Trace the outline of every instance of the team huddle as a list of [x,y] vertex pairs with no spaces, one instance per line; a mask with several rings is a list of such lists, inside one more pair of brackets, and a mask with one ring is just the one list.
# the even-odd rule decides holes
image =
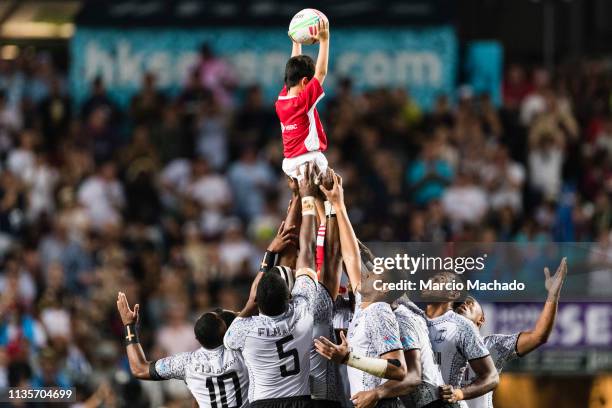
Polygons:
[[[292,57],[287,64],[284,87],[279,96],[276,107],[282,127],[285,158],[283,164],[292,198],[285,218],[265,253],[259,271],[253,281],[247,303],[241,311],[216,310],[203,314],[195,324],[194,333],[201,347],[197,350],[148,361],[138,339],[138,304],[131,308],[124,294],[118,293],[117,306],[125,329],[124,338],[132,375],[145,380],[183,379],[200,407],[222,408],[261,407],[279,408],[324,407],[460,407],[481,408],[493,406],[493,392],[499,381],[499,374],[506,362],[530,352],[545,342],[553,329],[560,291],[567,271],[565,258],[553,276],[545,269],[545,283],[548,296],[534,329],[520,333],[480,336],[479,329],[485,322],[484,312],[476,299],[454,291],[422,291],[419,296],[427,302],[417,305],[410,300],[410,293],[393,293],[374,290],[374,279],[395,279],[396,270],[378,274],[372,272],[374,255],[357,238],[348,216],[341,176],[328,167],[323,153],[328,143],[315,106],[324,94],[322,86],[327,70],[329,43],[329,22],[322,18],[313,35],[319,44],[317,64],[301,53],[301,46],[294,42]],[[458,280],[457,274],[442,271],[430,278],[435,282],[443,283]]]

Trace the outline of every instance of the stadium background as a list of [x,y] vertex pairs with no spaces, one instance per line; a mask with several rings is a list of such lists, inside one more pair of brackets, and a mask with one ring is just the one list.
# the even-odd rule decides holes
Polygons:
[[[319,7],[332,21],[331,75],[322,112],[330,143],[328,161],[344,177],[351,218],[361,239],[372,241],[591,241],[603,259],[586,259],[597,265],[584,281],[610,286],[612,273],[608,265],[612,219],[612,64],[610,43],[612,6],[604,0],[543,1],[464,0],[359,2],[355,1],[110,1],[102,2],[14,0],[0,3],[0,256],[0,388],[16,384],[76,386],[82,401],[96,395],[107,406],[191,406],[181,383],[140,383],[132,381],[120,341],[121,325],[113,302],[119,289],[141,304],[143,345],[150,358],[195,348],[191,325],[200,312],[215,306],[239,310],[261,255],[286,208],[288,196],[280,168],[282,157],[279,129],[272,104],[290,48],[284,30],[291,16],[302,7]],[[604,373],[612,367],[612,302],[562,308],[560,316],[576,330],[565,342],[561,332],[551,345],[507,369],[496,393],[496,407],[609,407],[612,403],[612,378]],[[593,322],[587,311],[595,307],[604,318]],[[437,177],[423,178],[425,168],[432,168]],[[494,325],[496,304],[489,306]]]

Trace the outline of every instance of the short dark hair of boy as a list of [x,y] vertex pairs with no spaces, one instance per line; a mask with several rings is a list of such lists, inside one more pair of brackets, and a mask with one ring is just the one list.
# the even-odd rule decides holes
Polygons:
[[286,65],[285,72],[285,77],[284,81],[286,86],[288,89],[296,85],[304,78],[312,79],[315,72],[315,64],[312,58],[306,55],[299,55],[289,59]]

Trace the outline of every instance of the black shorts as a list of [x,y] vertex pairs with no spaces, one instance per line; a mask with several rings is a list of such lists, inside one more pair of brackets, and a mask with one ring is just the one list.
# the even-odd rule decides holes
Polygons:
[[441,400],[437,400],[437,401],[432,402],[423,407],[424,408],[459,408],[462,406],[458,403],[448,403]]
[[323,400],[317,400],[313,399],[312,402],[312,406],[315,408],[342,408],[342,406],[339,401]]
[[311,400],[310,396],[299,396],[297,397],[279,398],[258,400],[250,403],[250,408],[314,408],[316,407]]
[[376,405],[376,408],[403,408],[404,406],[401,401],[397,398],[390,398],[388,399],[383,399],[379,401]]

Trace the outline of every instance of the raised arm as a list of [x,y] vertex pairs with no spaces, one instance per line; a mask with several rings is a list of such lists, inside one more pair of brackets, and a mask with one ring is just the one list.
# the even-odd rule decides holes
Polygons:
[[309,270],[315,271],[315,251],[316,243],[315,239],[316,233],[316,215],[315,196],[317,193],[317,186],[314,180],[314,172],[313,163],[309,162],[305,164],[304,172],[299,181],[299,188],[302,204],[302,221],[299,236],[300,249],[296,264],[296,275],[302,271]]
[[329,190],[322,185],[320,187],[327,199],[335,209],[338,226],[342,259],[345,265],[353,291],[359,291],[361,282],[361,263],[358,242],[352,226],[350,222],[344,200],[342,180],[335,172],[332,176],[334,181],[332,190]]
[[[338,294],[342,269],[342,261],[340,244],[339,231],[336,214],[332,204],[327,201],[325,205],[326,220],[326,224],[323,265],[321,269],[320,281],[328,290],[332,299],[335,300]],[[329,168],[322,180],[323,186],[329,189],[333,189],[333,171]]]
[[545,285],[548,292],[548,296],[540,315],[533,329],[530,331],[521,332],[518,338],[516,349],[519,356],[523,356],[534,350],[547,342],[553,328],[555,320],[560,293],[564,280],[567,274],[567,259],[563,258],[555,274],[551,277],[548,268],[544,268],[545,280]]
[[329,29],[329,21],[325,18],[318,21],[317,34],[313,37],[319,41],[319,50],[315,70],[315,77],[319,82],[322,85],[326,77],[328,68],[329,46],[329,40],[330,36]]
[[[285,221],[285,225],[291,226],[295,226],[295,231],[299,231],[301,222],[301,199],[300,199],[298,183],[296,179],[287,176],[288,185],[291,191],[292,195]],[[287,266],[293,270],[296,266],[297,254],[298,245],[289,245],[280,252],[278,261],[278,265]]]
[[265,253],[260,266],[260,269],[253,282],[250,289],[249,297],[245,306],[238,315],[238,317],[249,317],[255,315],[257,312],[256,295],[258,284],[264,273],[265,273],[275,266],[276,259],[279,253],[281,253],[288,247],[296,245],[297,237],[295,233],[295,226],[286,226],[286,221],[283,221],[280,226],[275,237],[268,247]]
[[302,45],[299,43],[292,40],[292,50],[291,57],[293,57],[298,56],[302,54]]
[[137,378],[145,380],[151,379],[149,369],[151,362],[147,360],[144,352],[139,342],[137,328],[139,308],[139,304],[135,305],[133,310],[131,310],[125,294],[119,291],[117,301],[117,308],[121,317],[122,322],[124,326],[124,341],[125,345],[131,372]]

